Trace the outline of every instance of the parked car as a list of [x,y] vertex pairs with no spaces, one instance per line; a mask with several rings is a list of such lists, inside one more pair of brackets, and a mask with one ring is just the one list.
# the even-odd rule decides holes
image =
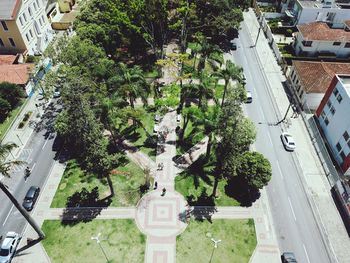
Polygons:
[[179,114],[177,114],[176,120],[178,123],[181,122],[181,115]]
[[40,192],[40,188],[36,186],[31,186],[27,192],[24,199],[22,206],[28,211],[31,211],[33,208],[36,201],[38,197]]
[[249,91],[246,92],[247,100],[246,98],[246,103],[252,103],[253,98],[252,97],[252,93]]
[[296,147],[295,141],[294,140],[291,134],[287,133],[288,132],[283,132],[281,135],[281,139],[284,146],[286,150],[290,151],[294,151]]
[[10,263],[16,251],[18,245],[21,238],[19,234],[15,232],[12,231],[7,233],[5,239],[4,239],[0,248],[0,263]]
[[154,118],[154,121],[157,123],[161,122],[160,121],[160,115],[156,114]]
[[290,252],[284,252],[281,257],[283,263],[297,263],[297,261],[294,255],[294,253]]
[[231,40],[230,42],[231,44],[231,48],[232,50],[236,50],[237,48],[237,44],[233,41],[235,40]]
[[61,96],[60,91],[56,89],[53,94],[53,98],[59,98]]

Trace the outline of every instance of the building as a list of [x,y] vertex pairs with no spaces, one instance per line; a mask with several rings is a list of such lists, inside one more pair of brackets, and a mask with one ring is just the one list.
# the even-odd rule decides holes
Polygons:
[[53,37],[53,31],[51,27],[45,11],[47,0],[0,0],[0,54],[10,54],[23,53],[31,55],[41,53],[43,52]]
[[321,21],[331,23],[335,27],[342,27],[344,21],[350,19],[350,14],[349,7],[347,3],[337,3],[332,0],[311,1],[309,0],[282,0],[281,7],[281,12],[286,14],[290,21],[290,24],[293,25],[309,23],[316,21]]
[[350,56],[350,32],[349,21],[345,21],[348,22],[344,24],[344,28],[340,29],[331,28],[327,23],[323,22],[314,22],[307,24],[297,25],[298,33],[297,33],[293,44],[295,51],[296,55],[301,56],[332,56],[340,58],[346,58]]
[[350,175],[350,120],[349,116],[350,100],[350,75],[340,75],[336,74],[332,80],[315,114],[318,119],[321,128],[335,159],[341,168],[342,172],[346,175]]
[[294,60],[292,63],[292,66],[288,75],[288,78],[292,86],[292,88],[297,98],[304,109],[315,110],[317,109],[333,78],[335,74],[350,74],[350,63],[344,63],[304,61],[298,61]]

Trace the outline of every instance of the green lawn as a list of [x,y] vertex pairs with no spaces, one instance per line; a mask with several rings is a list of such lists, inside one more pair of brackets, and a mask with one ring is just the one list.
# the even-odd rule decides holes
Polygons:
[[137,147],[143,152],[147,154],[151,159],[155,160],[156,152],[156,150],[155,145],[150,145],[146,143],[145,144],[146,140],[149,136],[153,136],[154,122],[154,117],[156,113],[154,112],[146,112],[141,121],[143,125],[143,127],[138,127],[135,132],[131,131],[130,126],[125,125],[124,129],[122,129],[122,132],[125,136],[133,145]]
[[[101,199],[109,195],[109,189],[106,180],[102,179],[98,179],[95,175],[84,173],[75,160],[69,161],[51,205],[51,207],[66,207],[67,198],[71,196],[75,193],[81,191],[83,187],[90,190],[97,186],[99,191],[99,198]],[[135,206],[140,198],[141,194],[139,188],[145,181],[144,174],[141,168],[132,162],[130,162],[124,166],[115,168],[116,172],[112,175],[112,179],[116,195],[112,200],[111,206]]]
[[[189,262],[194,263],[201,263],[205,262],[216,263],[248,263],[257,243],[256,239],[254,223],[253,219],[241,220],[231,220],[215,219],[212,223],[205,221],[201,222],[199,221],[191,220],[185,231],[181,235],[177,237],[176,256],[176,263],[185,263]],[[218,247],[214,252],[214,247],[211,238],[222,240],[218,245]]]
[[7,130],[19,112],[23,103],[26,101],[24,100],[22,100],[18,106],[12,111],[11,112],[6,120],[3,121],[5,122],[0,123],[0,140],[2,140]]
[[46,239],[42,241],[42,243],[53,263],[63,263],[67,262],[72,263],[90,262],[97,263],[105,263],[106,260],[99,246],[95,240],[91,240],[91,237],[101,233],[101,239],[106,239],[100,243],[111,263],[128,262],[139,263],[144,262],[145,244],[145,237],[138,229],[133,220],[122,219],[124,220],[96,220],[86,223],[80,223],[73,226],[63,226],[60,221],[56,220],[45,221],[42,228],[46,235]]
[[[212,194],[214,178],[210,172],[203,171],[199,168],[195,167],[191,167],[185,171],[175,178],[175,189],[185,197],[190,203],[193,202],[197,205],[202,205],[204,206],[209,205],[214,205],[209,197]],[[226,180],[221,180],[218,185],[217,192],[217,197],[215,200],[215,206],[238,206],[241,204],[236,200],[225,193]]]

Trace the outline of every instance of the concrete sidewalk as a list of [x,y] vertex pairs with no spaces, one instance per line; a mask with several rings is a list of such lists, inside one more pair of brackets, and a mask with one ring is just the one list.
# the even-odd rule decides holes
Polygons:
[[[297,142],[298,148],[296,152],[295,162],[297,165],[302,183],[317,222],[324,241],[328,248],[328,252],[333,262],[349,262],[350,256],[350,240],[330,193],[330,185],[323,170],[303,121],[301,117],[297,118],[291,118],[292,112],[288,115],[291,121],[291,125],[282,124],[282,129],[290,131]],[[279,65],[277,63],[273,53],[264,35],[261,33],[255,48],[259,60],[257,61],[265,74],[265,78],[268,83],[272,96],[276,102],[275,107],[278,112],[277,114],[280,119],[285,113],[289,105],[289,101],[281,83],[286,80]],[[257,19],[253,11],[250,8],[249,12],[244,12],[244,20],[250,32],[252,43],[257,37],[259,26]]]

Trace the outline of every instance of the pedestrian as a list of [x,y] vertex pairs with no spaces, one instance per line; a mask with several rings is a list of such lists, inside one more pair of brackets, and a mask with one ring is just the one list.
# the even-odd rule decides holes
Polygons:
[[30,175],[31,172],[29,167],[27,166],[25,170],[25,174],[24,178],[25,182],[26,180]]
[[162,192],[161,196],[165,196],[166,192],[166,188],[164,187],[162,190]]
[[154,186],[154,190],[156,190],[158,185],[157,181],[155,181]]

